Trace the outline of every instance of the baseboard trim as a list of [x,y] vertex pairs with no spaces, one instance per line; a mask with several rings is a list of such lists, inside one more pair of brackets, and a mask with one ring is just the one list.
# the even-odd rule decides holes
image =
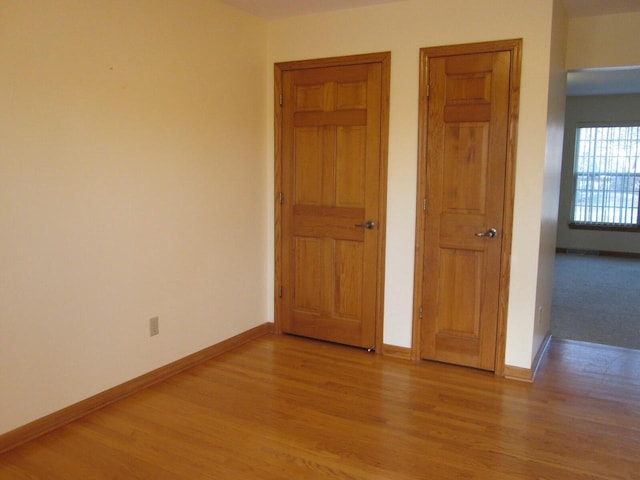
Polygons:
[[529,383],[533,383],[533,378],[532,369],[519,367],[515,366],[505,365],[504,370],[504,378],[511,380],[515,380]]
[[532,363],[532,368],[527,368],[505,365],[504,372],[504,377],[508,379],[526,382],[533,383],[539,367],[549,347],[552,337],[550,332],[546,334],[546,335]]
[[52,431],[115,402],[142,390],[152,385],[163,381],[179,373],[236,348],[251,341],[274,331],[273,323],[265,323],[228,339],[126,382],[48,415],[4,434],[0,435],[0,454],[5,452],[36,438]]
[[411,348],[403,347],[393,345],[383,344],[383,355],[404,360],[412,360],[412,352]]
[[625,258],[640,259],[640,253],[632,252],[620,252],[616,251],[596,250],[587,250],[570,248],[558,247],[556,249],[556,253],[570,254],[590,256],[597,256],[614,257]]

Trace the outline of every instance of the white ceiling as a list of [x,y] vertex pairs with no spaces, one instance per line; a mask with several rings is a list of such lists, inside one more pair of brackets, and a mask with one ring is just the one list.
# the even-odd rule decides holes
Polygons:
[[[343,9],[354,8],[394,2],[403,0],[222,0],[223,2],[259,16],[272,19]],[[640,11],[640,0],[563,0],[570,17],[590,16],[620,13],[635,11]],[[428,1],[442,1],[440,0],[424,0]]]
[[619,68],[596,69],[575,71],[568,72],[567,77],[567,95],[573,96],[584,95],[627,94],[635,94],[640,93],[640,68],[636,67],[621,67]]
[[337,10],[362,7],[394,2],[402,0],[221,0],[225,3],[262,17],[274,19]]

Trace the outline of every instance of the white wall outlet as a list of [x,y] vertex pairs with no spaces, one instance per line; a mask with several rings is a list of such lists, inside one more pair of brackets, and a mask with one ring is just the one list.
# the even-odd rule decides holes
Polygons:
[[154,317],[149,320],[149,330],[150,336],[154,336],[159,334],[159,317]]

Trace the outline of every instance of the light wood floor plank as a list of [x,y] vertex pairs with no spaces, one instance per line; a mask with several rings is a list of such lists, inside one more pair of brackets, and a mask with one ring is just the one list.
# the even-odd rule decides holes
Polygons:
[[505,380],[485,372],[429,362],[415,364],[346,347],[292,337],[268,335],[213,359],[0,456],[0,478],[14,479],[330,479],[370,480],[375,479],[546,479],[571,480],[640,479],[640,351],[554,340],[533,384]]

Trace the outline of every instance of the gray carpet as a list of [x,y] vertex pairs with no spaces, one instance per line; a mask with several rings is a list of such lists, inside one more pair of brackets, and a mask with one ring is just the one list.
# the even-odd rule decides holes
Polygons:
[[552,333],[554,337],[640,349],[640,259],[632,259],[589,255],[557,254],[555,265],[555,277],[552,308]]

